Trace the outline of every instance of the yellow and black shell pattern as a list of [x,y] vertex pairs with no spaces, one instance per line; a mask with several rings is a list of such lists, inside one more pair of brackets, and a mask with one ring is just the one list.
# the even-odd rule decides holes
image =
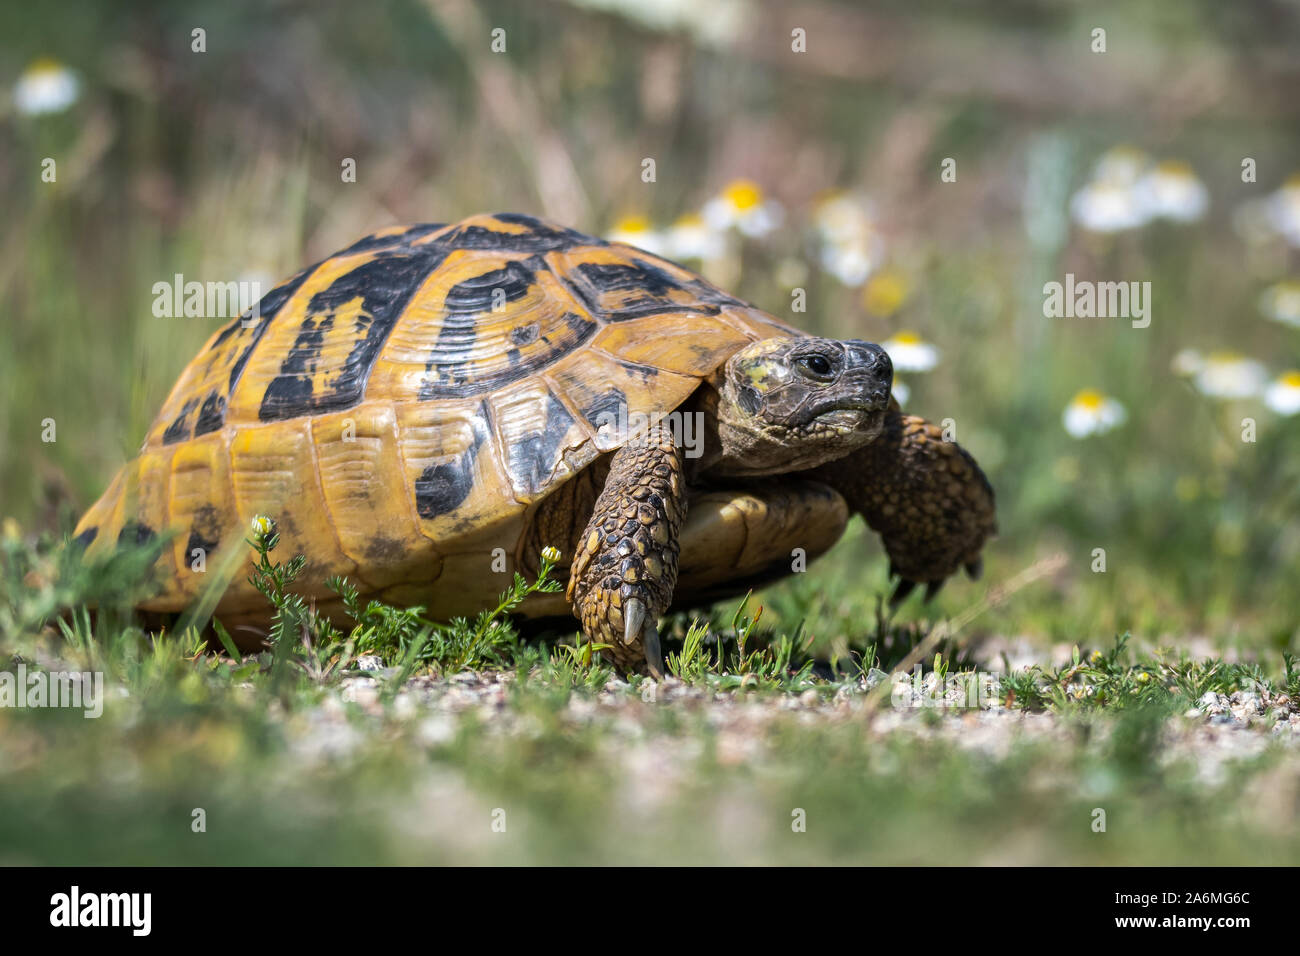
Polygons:
[[[278,285],[252,310],[215,333],[177,381],[136,458],[125,465],[74,531],[91,555],[105,553],[121,540],[147,541],[163,531],[171,533],[155,572],[161,589],[145,609],[180,611],[206,589],[208,573],[235,549],[246,560],[249,523],[257,514],[273,517],[282,536],[277,558],[307,555],[303,585],[346,574],[365,594],[428,607],[433,614],[469,613],[504,589],[501,578],[487,571],[502,549],[515,562],[530,508],[617,444],[618,434],[597,430],[608,414],[647,415],[674,410],[736,350],[757,339],[800,334],[675,264],[624,244],[604,241],[521,214],[478,215],[455,224],[391,227],[361,240]],[[229,582],[219,612],[262,606],[240,566]]]

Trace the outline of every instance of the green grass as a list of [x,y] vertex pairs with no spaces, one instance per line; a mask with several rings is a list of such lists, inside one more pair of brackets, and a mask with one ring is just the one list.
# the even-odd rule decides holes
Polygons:
[[[152,548],[129,549],[96,569],[60,561],[61,545],[5,539],[1,598],[0,667],[104,671],[109,691],[102,718],[86,721],[78,711],[0,708],[0,840],[6,862],[83,863],[575,862],[1098,863],[1283,863],[1300,851],[1291,805],[1300,773],[1294,743],[1269,742],[1267,716],[1222,773],[1207,779],[1199,756],[1170,744],[1170,735],[1194,734],[1205,718],[1181,716],[1206,692],[1298,695],[1300,670],[1290,657],[1271,666],[1191,659],[1168,651],[1135,654],[1124,636],[1099,649],[1077,648],[1068,666],[1007,672],[995,685],[995,710],[890,709],[887,674],[923,654],[926,679],[974,673],[957,638],[879,616],[875,630],[831,660],[816,654],[804,628],[773,621],[752,595],[730,610],[664,628],[672,680],[660,685],[635,676],[624,682],[576,637],[549,644],[520,639],[508,615],[529,593],[555,585],[548,559],[537,581],[516,580],[496,609],[472,621],[428,622],[416,610],[347,601],[356,626],[346,632],[318,618],[293,590],[300,560],[277,561],[275,530],[252,539],[250,570],[276,623],[261,654],[212,653],[197,630],[149,632],[108,609],[97,619],[83,607],[87,594],[138,593]],[[463,710],[439,706],[438,698],[477,681],[500,682],[494,702]],[[1010,721],[1017,728],[996,747],[980,741],[995,723]],[[360,670],[361,656],[379,655],[384,667]],[[1106,833],[1091,829],[1096,809],[1106,811]],[[191,829],[198,809],[207,829]]]

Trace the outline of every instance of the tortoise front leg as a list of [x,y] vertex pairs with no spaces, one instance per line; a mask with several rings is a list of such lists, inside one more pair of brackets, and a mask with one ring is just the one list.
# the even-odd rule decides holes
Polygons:
[[635,670],[643,663],[655,677],[662,676],[662,658],[656,621],[670,604],[678,572],[679,534],[687,506],[682,454],[667,426],[656,424],[643,436],[629,442],[614,455],[609,473],[571,565],[567,596],[588,640],[611,645],[607,653],[621,669]]
[[891,403],[880,438],[843,459],[823,465],[808,474],[836,488],[881,538],[891,561],[890,572],[901,577],[890,603],[897,606],[918,583],[927,583],[926,600],[934,595],[948,577],[962,567],[975,579],[982,568],[980,553],[985,541],[996,532],[994,491],[974,459],[956,443],[945,440],[939,427],[918,417],[902,414],[896,403]]

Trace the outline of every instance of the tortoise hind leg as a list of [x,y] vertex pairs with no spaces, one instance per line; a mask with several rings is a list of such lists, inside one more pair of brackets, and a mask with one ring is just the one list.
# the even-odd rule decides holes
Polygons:
[[623,670],[638,670],[643,664],[656,676],[662,676],[662,661],[656,621],[670,604],[678,573],[679,535],[686,510],[686,493],[682,453],[667,426],[656,424],[643,436],[629,442],[613,456],[607,479],[574,556],[566,594],[588,640],[610,645],[606,653]]

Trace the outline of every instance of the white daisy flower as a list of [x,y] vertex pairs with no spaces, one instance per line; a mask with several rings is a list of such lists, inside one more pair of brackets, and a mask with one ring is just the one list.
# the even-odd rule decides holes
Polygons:
[[1071,214],[1077,223],[1089,232],[1108,233],[1133,229],[1145,224],[1151,218],[1137,186],[1151,164],[1150,158],[1143,151],[1127,146],[1116,146],[1102,155],[1095,166],[1092,179],[1073,195],[1070,204]]
[[869,204],[859,195],[837,191],[823,195],[815,204],[812,216],[812,222],[816,238],[816,254],[819,265],[846,286],[855,287],[866,281],[879,267],[884,258],[885,250],[884,242],[871,218]]
[[841,191],[833,191],[820,196],[814,205],[812,221],[819,238],[824,242],[847,243],[862,239],[874,231],[871,219],[869,203],[860,195]]
[[1227,399],[1245,398],[1258,395],[1263,388],[1266,378],[1266,370],[1260,362],[1232,352],[1220,352],[1209,355],[1194,377],[1194,386],[1206,396]]
[[733,180],[719,194],[704,205],[703,216],[709,226],[718,231],[734,228],[749,238],[760,238],[774,231],[782,222],[783,212],[779,204],[767,198],[758,184],[750,180]]
[[861,285],[879,266],[883,257],[883,248],[880,243],[873,241],[855,241],[846,243],[824,244],[819,251],[818,260],[820,266],[846,286],[853,287]]
[[1116,400],[1107,396],[1095,389],[1083,389],[1075,395],[1063,413],[1063,427],[1073,438],[1080,439],[1096,434],[1103,434],[1123,424],[1127,417],[1124,407]]
[[1168,219],[1183,223],[1197,221],[1203,216],[1208,206],[1208,190],[1189,165],[1183,161],[1168,160],[1160,163],[1142,176],[1134,186],[1138,202],[1149,217]]
[[706,261],[719,258],[725,253],[725,238],[723,234],[711,228],[701,214],[689,213],[678,218],[666,235],[667,254],[674,258]]
[[1300,172],[1289,177],[1281,188],[1267,198],[1268,221],[1273,230],[1284,238],[1292,246],[1300,247]]
[[645,0],[569,0],[576,6],[610,12],[662,32],[685,32],[705,45],[722,47],[731,45],[753,15],[748,0]]
[[1140,149],[1126,145],[1119,145],[1107,150],[1099,159],[1094,168],[1093,181],[1121,186],[1134,186],[1151,165],[1151,158]]
[[1287,280],[1275,284],[1264,291],[1260,296],[1259,305],[1261,312],[1269,318],[1289,325],[1300,326],[1300,280]]
[[938,364],[940,353],[937,347],[924,341],[918,334],[908,331],[902,331],[880,344],[889,356],[895,369],[910,372],[925,372],[931,370]]
[[1171,363],[1172,370],[1180,376],[1189,377],[1196,375],[1204,368],[1205,360],[1201,353],[1193,349],[1183,349],[1176,354]]
[[896,380],[892,384],[892,395],[898,402],[900,406],[905,405],[910,396],[910,388],[906,383]]
[[1071,200],[1070,207],[1072,216],[1079,225],[1090,232],[1109,233],[1134,229],[1148,222],[1148,213],[1134,187],[1110,182],[1090,182],[1075,193]]
[[1300,371],[1292,370],[1284,373],[1269,385],[1264,394],[1264,402],[1271,409],[1281,415],[1289,416],[1300,413]]
[[618,220],[605,236],[607,240],[625,243],[657,255],[667,255],[665,237],[653,228],[647,217],[636,215],[627,215]]
[[13,102],[18,112],[31,116],[56,113],[66,110],[77,100],[81,83],[76,73],[59,62],[49,58],[41,58],[31,64],[20,77],[13,91]]

